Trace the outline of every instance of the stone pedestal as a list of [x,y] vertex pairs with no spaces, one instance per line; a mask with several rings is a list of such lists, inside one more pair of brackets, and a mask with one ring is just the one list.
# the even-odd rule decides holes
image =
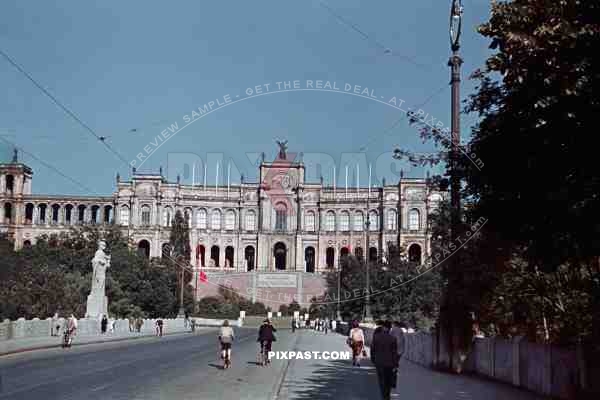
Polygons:
[[91,293],[87,299],[87,304],[85,318],[102,318],[103,314],[108,316],[108,301],[107,297],[103,294],[99,293]]

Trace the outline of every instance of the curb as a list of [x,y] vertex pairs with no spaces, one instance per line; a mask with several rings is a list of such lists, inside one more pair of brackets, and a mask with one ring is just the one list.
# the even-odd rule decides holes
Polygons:
[[[278,400],[280,395],[281,389],[283,388],[283,384],[287,375],[288,370],[292,360],[287,359],[284,367],[278,378],[272,394],[270,398],[272,400]],[[293,350],[296,351],[297,349],[297,345],[299,338],[298,334],[294,339],[293,346]]]
[[[83,346],[97,344],[118,342],[132,340],[136,340],[140,339],[156,337],[156,334],[150,335],[145,335],[130,337],[115,338],[110,340],[96,340],[83,343],[75,343],[71,346]],[[57,348],[61,348],[63,344],[59,344],[47,345],[43,345],[32,347],[23,348],[0,353],[0,357],[16,354]],[[183,331],[181,332],[176,332],[164,334],[163,336],[180,335],[191,333],[187,331]]]

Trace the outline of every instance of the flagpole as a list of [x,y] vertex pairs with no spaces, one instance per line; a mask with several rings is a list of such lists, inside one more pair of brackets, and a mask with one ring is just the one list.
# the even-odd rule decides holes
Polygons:
[[346,165],[345,172],[346,172],[345,179],[345,195],[347,199],[348,191],[348,165]]
[[333,186],[334,198],[335,200],[336,192],[336,179],[337,181],[336,172],[336,168],[334,164],[333,171]]
[[194,187],[195,183],[195,163],[193,163],[192,174],[192,188]]
[[360,179],[359,164],[357,163],[356,169],[357,173],[356,182],[357,193],[359,193],[360,186],[359,179]]
[[230,168],[231,166],[229,161],[228,165],[227,180],[227,196],[229,199],[230,185]]
[[206,192],[207,175],[207,165],[205,162],[204,167],[204,192]]
[[216,174],[215,191],[215,195],[218,195],[218,186],[219,168],[219,162],[217,162],[216,169]]
[[371,186],[371,179],[372,167],[370,163],[369,166],[369,173],[368,190],[368,198],[370,198]]

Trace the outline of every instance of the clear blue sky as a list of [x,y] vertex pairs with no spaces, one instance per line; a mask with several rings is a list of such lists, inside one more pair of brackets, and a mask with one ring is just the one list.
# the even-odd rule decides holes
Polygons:
[[[448,1],[435,0],[405,1],[328,0],[325,4],[369,36],[369,40],[334,17],[318,0],[200,1],[119,1],[85,2],[73,0],[55,2],[6,2],[0,15],[0,47],[71,110],[130,161],[174,121],[183,126],[182,117],[206,103],[229,94],[233,99],[255,85],[285,81],[325,80],[367,87],[386,102],[394,96],[405,101],[404,107],[414,107],[436,93],[423,109],[438,120],[449,126],[450,97],[449,82]],[[311,164],[330,155],[337,165],[338,185],[344,185],[344,164],[351,158],[342,154],[360,152],[366,146],[365,156],[379,175],[394,183],[402,166],[409,176],[422,177],[425,171],[394,163],[389,155],[396,144],[419,151],[432,151],[432,144],[422,145],[416,130],[404,122],[389,130],[402,113],[383,104],[355,96],[315,91],[295,91],[252,98],[211,113],[182,130],[153,154],[140,169],[157,171],[160,165],[171,180],[179,172],[184,182],[192,182],[190,170],[181,171],[181,153],[193,152],[205,160],[207,153],[222,153],[221,183],[229,158],[248,179],[255,179],[257,170],[245,153],[276,155],[275,136],[289,140],[289,152],[303,152]],[[55,105],[23,75],[0,56],[0,134],[99,194],[111,194],[117,172],[127,179],[128,167]],[[466,0],[461,54],[464,58],[462,98],[473,92],[473,83],[466,79],[473,70],[482,66],[489,51],[487,41],[476,33],[476,27],[489,16],[489,1]],[[23,154],[20,158],[34,169],[34,192],[53,194],[93,194]],[[322,172],[327,183],[331,181],[331,166],[324,164],[320,172],[311,167],[307,177],[314,181]],[[216,163],[214,154],[208,167],[209,184],[214,184]],[[462,135],[466,136],[474,119],[463,117]],[[360,167],[361,183],[366,185],[368,168]],[[11,151],[1,144],[3,159],[10,158]],[[240,180],[234,167],[232,183]],[[203,172],[196,172],[196,183],[202,180]],[[390,55],[378,43],[392,50]],[[357,182],[351,173],[350,184]]]

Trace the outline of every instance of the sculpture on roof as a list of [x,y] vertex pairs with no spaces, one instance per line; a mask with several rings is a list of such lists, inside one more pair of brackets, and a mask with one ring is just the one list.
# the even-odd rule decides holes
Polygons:
[[288,140],[276,140],[276,144],[277,143],[279,147],[279,151],[278,158],[281,159],[285,160],[286,158],[286,153]]

